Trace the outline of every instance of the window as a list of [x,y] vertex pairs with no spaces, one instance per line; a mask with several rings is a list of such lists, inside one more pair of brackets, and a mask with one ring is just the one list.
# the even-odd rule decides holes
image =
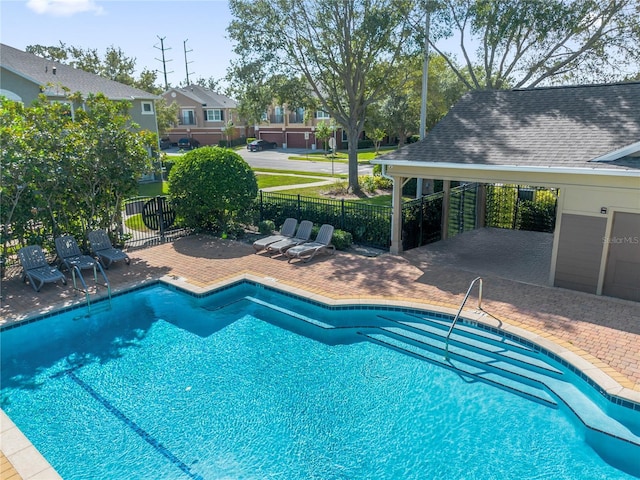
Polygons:
[[142,107],[142,114],[145,115],[150,115],[154,114],[153,102],[148,101],[144,101],[141,103]]
[[208,121],[224,121],[224,114],[222,110],[220,109],[206,109],[205,112],[205,120]]
[[262,113],[260,120],[264,122],[267,122],[268,120],[268,114],[266,111]]
[[321,119],[329,119],[330,117],[331,116],[327,113],[323,111],[318,110],[316,113],[316,118]]
[[276,106],[274,109],[274,113],[272,121],[272,123],[284,123],[284,108],[281,106]]
[[182,110],[181,113],[181,124],[184,125],[195,125],[195,117],[194,110]]

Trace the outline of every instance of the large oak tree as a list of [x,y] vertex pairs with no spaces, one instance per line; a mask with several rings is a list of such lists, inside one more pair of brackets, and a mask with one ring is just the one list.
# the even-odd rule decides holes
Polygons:
[[[637,74],[640,68],[640,3],[635,0],[427,0],[431,12],[430,48],[449,60],[450,65],[469,89],[488,88],[492,89],[534,87],[542,85],[577,83],[601,83],[628,79]],[[459,56],[443,47],[442,38],[455,38],[459,43]],[[422,23],[416,22],[417,29],[423,33]]]
[[241,58],[234,64],[231,77],[236,83],[244,85],[245,95],[265,98],[260,94],[265,91],[265,78],[282,75],[292,78],[303,77],[323,110],[330,114],[347,133],[349,144],[349,188],[358,193],[357,141],[364,127],[366,109],[385,94],[389,79],[396,68],[396,61],[416,46],[411,41],[409,19],[415,14],[420,2],[415,0],[232,0],[229,4],[234,19],[228,28],[229,35],[236,43],[234,48]]

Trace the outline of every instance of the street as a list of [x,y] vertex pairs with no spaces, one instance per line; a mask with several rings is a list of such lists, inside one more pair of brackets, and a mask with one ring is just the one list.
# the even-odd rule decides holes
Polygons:
[[[251,152],[246,149],[237,150],[237,152],[253,169],[269,169],[331,174],[348,174],[348,163],[338,162],[323,161],[313,161],[314,155],[309,155],[309,161],[297,160],[290,160],[289,156],[303,156],[313,151],[302,149],[285,149],[280,148],[273,150],[269,150],[258,152]],[[360,175],[367,175],[371,174],[373,165],[361,165],[358,170]],[[172,148],[164,151],[170,156],[178,154],[178,148]]]

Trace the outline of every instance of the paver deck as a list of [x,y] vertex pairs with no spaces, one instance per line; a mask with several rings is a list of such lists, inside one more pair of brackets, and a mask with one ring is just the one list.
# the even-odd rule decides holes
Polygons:
[[[115,264],[107,272],[114,291],[166,276],[193,286],[205,288],[241,275],[251,275],[284,287],[295,287],[336,300],[360,302],[370,299],[419,303],[457,310],[472,280],[480,275],[484,281],[483,312],[500,322],[527,330],[564,347],[603,371],[638,398],[640,390],[640,303],[546,286],[549,268],[551,235],[528,232],[507,232],[485,229],[462,235],[450,240],[415,249],[398,256],[387,254],[371,257],[354,253],[338,252],[332,256],[319,255],[310,263],[288,263],[285,257],[255,254],[251,245],[240,241],[224,240],[204,235],[193,235],[165,244],[128,252],[132,260],[131,265]],[[16,270],[2,281],[1,325],[17,321],[34,314],[84,300],[84,295],[68,286],[47,284],[37,293],[21,282]],[[97,294],[104,295],[104,289],[99,289]],[[469,300],[471,310],[474,302]]]

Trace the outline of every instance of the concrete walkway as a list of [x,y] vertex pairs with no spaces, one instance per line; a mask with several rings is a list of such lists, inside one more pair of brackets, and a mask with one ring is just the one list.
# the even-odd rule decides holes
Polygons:
[[292,174],[276,173],[256,171],[256,175],[268,175],[285,176],[305,178],[314,178],[320,180],[317,182],[304,183],[269,187],[261,189],[266,192],[270,192],[290,190],[315,187],[335,184],[336,182],[343,181],[343,179],[335,177],[323,177],[311,175],[302,175]]

